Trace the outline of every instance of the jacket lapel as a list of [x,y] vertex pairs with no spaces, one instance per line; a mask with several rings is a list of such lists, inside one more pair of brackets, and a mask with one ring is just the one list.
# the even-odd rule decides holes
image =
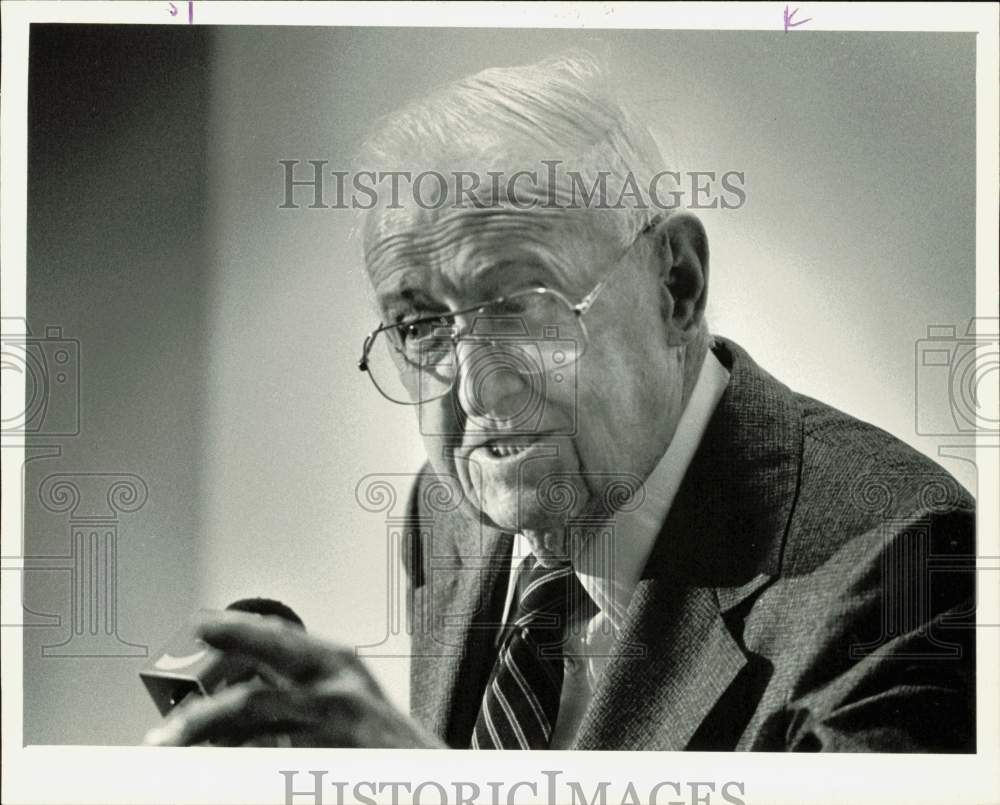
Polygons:
[[[483,691],[495,659],[494,639],[499,625],[509,569],[512,536],[483,527],[477,518],[462,510],[429,517],[425,508],[411,523],[422,523],[421,538],[413,542],[424,555],[411,558],[412,566],[422,568],[418,577],[412,579],[413,646],[411,677],[411,712],[433,731],[445,737],[449,745],[460,748],[468,746]],[[421,481],[428,484],[426,470]]]
[[573,748],[684,750],[747,663],[736,622],[727,616],[757,595],[779,574],[781,553],[797,486],[801,454],[801,416],[789,392],[756,366],[743,351],[729,342],[718,340],[715,352],[732,375],[691,463],[631,600],[617,644],[597,686]]
[[725,626],[711,589],[672,587],[660,579],[643,579],[636,589],[625,625],[580,728],[573,749],[617,749],[682,750],[709,711],[747,661]]

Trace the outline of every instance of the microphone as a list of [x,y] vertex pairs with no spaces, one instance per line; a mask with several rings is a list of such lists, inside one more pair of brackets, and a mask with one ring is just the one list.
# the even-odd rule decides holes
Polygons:
[[[195,634],[192,622],[188,623],[178,631],[138,674],[161,715],[164,716],[189,696],[209,695],[229,685],[252,678],[256,672],[256,661],[248,656],[223,652],[209,645]],[[305,629],[303,621],[293,610],[281,602],[265,598],[245,598],[230,604],[226,609],[268,616],[277,616],[288,622],[289,628]]]

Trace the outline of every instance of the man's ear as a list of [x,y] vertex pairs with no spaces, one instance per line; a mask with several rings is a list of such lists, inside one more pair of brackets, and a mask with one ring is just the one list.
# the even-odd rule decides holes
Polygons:
[[669,215],[657,224],[654,233],[660,272],[661,307],[671,346],[685,345],[698,331],[703,318],[707,300],[709,257],[708,240],[704,227],[697,217],[689,213],[681,212]]

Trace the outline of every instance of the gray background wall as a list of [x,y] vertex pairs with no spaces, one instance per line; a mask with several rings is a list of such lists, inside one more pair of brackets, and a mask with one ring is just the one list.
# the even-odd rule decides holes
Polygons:
[[[283,210],[280,159],[326,159],[345,170],[360,139],[380,116],[433,85],[491,65],[523,63],[568,46],[589,47],[616,65],[621,93],[640,107],[681,170],[745,171],[748,201],[740,211],[704,211],[712,247],[710,316],[715,330],[742,343],[763,366],[792,386],[879,425],[934,456],[939,441],[915,434],[914,346],[930,324],[965,324],[974,309],[974,36],[959,34],[713,33],[342,29],[129,29],[101,27],[33,31],[28,302],[33,329],[56,323],[81,344],[82,433],[61,441],[63,456],[29,463],[25,537],[30,555],[68,552],[67,517],[40,506],[35,490],[53,472],[128,472],[144,478],[150,497],[140,510],[119,516],[117,613],[121,638],[156,649],[190,610],[256,594],[280,598],[298,611],[313,632],[352,645],[381,643],[391,577],[385,514],[366,511],[355,498],[355,486],[368,473],[410,473],[420,465],[421,449],[411,411],[384,403],[354,366],[364,334],[373,326],[349,210]],[[136,678],[141,657],[42,657],[41,647],[67,639],[66,622],[25,631],[25,740],[29,743],[136,743],[157,717]],[[67,613],[71,573],[38,570],[27,575],[26,604],[36,612]],[[395,701],[406,702],[406,657],[384,655],[372,664]],[[935,417],[948,416],[945,394],[920,399]],[[406,640],[397,635],[375,652],[400,655]],[[967,486],[975,483],[963,464],[947,465]]]

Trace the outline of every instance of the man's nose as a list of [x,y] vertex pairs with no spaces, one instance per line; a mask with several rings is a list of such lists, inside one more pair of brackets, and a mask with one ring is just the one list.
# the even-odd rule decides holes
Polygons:
[[521,429],[520,420],[528,416],[538,400],[537,361],[522,345],[506,344],[502,341],[477,340],[471,341],[461,340],[457,346],[458,376],[456,382],[459,403],[475,429]]

